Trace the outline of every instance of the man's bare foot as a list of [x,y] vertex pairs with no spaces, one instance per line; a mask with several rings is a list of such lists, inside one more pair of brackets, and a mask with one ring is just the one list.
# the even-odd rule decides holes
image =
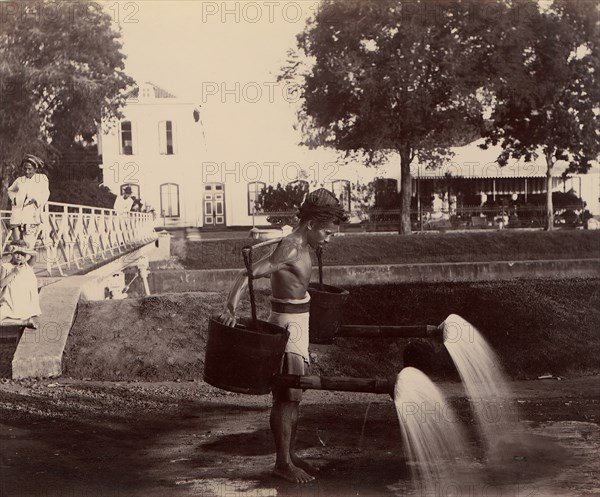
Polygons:
[[312,465],[302,459],[296,455],[291,455],[290,453],[291,460],[294,465],[299,468],[311,474],[314,474],[320,472],[319,468]]
[[290,463],[285,465],[276,466],[273,471],[274,475],[293,483],[307,483],[314,480],[315,478],[307,473],[302,469]]

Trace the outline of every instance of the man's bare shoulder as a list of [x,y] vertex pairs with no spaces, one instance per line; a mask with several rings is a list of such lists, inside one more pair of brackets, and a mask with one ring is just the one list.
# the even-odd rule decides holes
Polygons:
[[283,238],[275,250],[272,255],[272,260],[279,263],[292,264],[298,261],[301,257],[304,251],[304,248],[300,240],[292,236],[288,236]]

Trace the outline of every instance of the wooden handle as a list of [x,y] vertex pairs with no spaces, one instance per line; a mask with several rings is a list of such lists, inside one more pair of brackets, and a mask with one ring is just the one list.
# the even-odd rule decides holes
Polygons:
[[316,250],[316,254],[318,262],[319,282],[320,285],[323,285],[323,266],[322,262],[323,248],[322,246],[318,246]]
[[312,376],[290,375],[278,375],[273,376],[274,385],[278,387],[326,390],[360,392],[367,393],[388,394],[393,395],[395,384],[395,379],[338,377]]
[[267,240],[251,246],[247,246],[252,250],[256,249],[273,244],[278,243],[284,238],[282,237],[278,238],[272,239],[271,240]]
[[341,325],[339,329],[338,336],[343,337],[386,337],[409,338],[433,338],[436,331],[438,331],[438,327],[429,325],[392,326],[364,325]]
[[252,246],[246,246],[242,248],[242,253],[247,271],[248,283],[248,289],[250,297],[251,305],[252,320],[253,326],[256,330],[257,317],[255,297],[253,287],[252,262]]
[[247,245],[241,249],[247,271],[248,279],[248,289],[250,297],[252,317],[253,326],[256,330],[257,313],[256,312],[256,304],[253,285],[252,264],[252,254],[253,250],[280,242],[283,238],[278,238],[269,240],[253,245]]

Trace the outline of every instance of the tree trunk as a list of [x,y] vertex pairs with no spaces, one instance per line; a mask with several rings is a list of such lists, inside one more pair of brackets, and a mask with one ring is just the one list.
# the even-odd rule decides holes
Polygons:
[[3,164],[0,168],[0,210],[10,209],[9,200],[7,190],[10,185],[10,172],[11,167],[7,164]]
[[410,146],[406,145],[400,149],[401,183],[401,187],[400,192],[401,196],[400,215],[399,234],[404,235],[408,235],[412,233],[410,212],[411,202],[411,183],[410,164],[412,159]]
[[554,164],[552,154],[545,152],[547,166],[546,177],[546,224],[545,231],[552,231],[554,224],[554,214],[552,196],[552,171]]

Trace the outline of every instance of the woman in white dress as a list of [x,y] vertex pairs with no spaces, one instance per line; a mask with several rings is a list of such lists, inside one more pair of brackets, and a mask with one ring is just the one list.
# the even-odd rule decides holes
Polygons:
[[11,217],[10,221],[13,240],[25,240],[30,249],[34,249],[44,206],[47,202],[50,194],[47,175],[39,172],[43,166],[43,161],[34,155],[27,154],[21,163],[24,172],[23,176],[18,177],[8,189],[8,195],[11,201]]

